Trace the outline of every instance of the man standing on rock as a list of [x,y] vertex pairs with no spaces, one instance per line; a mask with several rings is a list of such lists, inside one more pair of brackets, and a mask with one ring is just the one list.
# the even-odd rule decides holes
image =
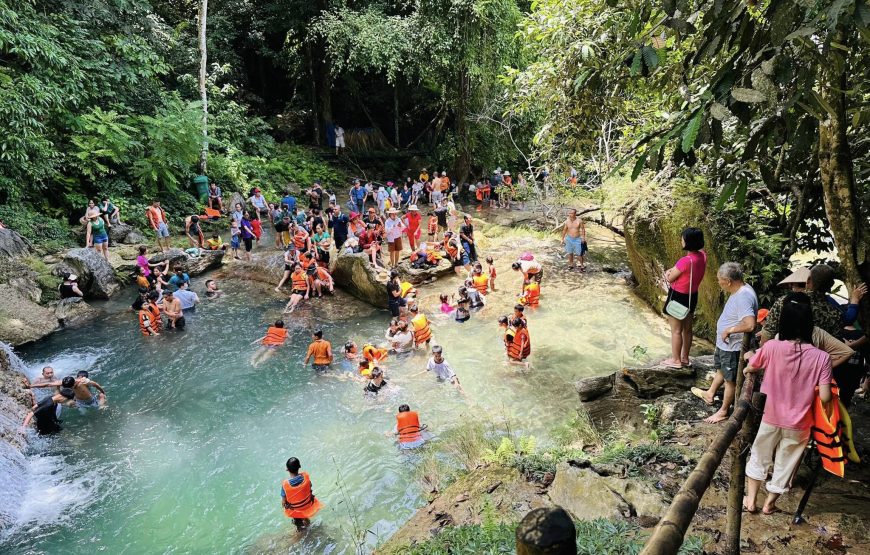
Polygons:
[[585,273],[585,254],[587,250],[587,246],[585,224],[582,219],[577,217],[577,210],[573,208],[569,210],[568,217],[564,224],[561,242],[565,247],[568,258],[568,269],[571,270],[575,269],[574,260],[575,255],[579,257],[579,270]]
[[727,419],[729,409],[735,398],[736,380],[743,334],[755,332],[756,318],[758,310],[758,300],[752,287],[744,283],[742,270],[739,264],[732,262],[725,262],[718,270],[717,277],[720,288],[730,295],[717,322],[717,335],[714,356],[714,363],[716,374],[710,387],[706,392],[696,387],[691,387],[691,392],[705,402],[708,406],[712,406],[714,397],[719,387],[724,383],[723,403],[720,409],[704,421],[708,423],[717,423]]
[[150,225],[155,232],[157,239],[157,243],[163,253],[170,247],[168,222],[167,215],[164,209],[160,206],[160,201],[155,199],[150,207],[146,211],[146,216]]

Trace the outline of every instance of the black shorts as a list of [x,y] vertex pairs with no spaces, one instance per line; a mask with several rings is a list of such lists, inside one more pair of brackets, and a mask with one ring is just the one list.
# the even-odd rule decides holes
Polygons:
[[725,351],[717,347],[715,347],[713,362],[714,368],[720,370],[725,380],[731,383],[736,383],[737,371],[739,363],[740,351]]
[[292,272],[294,266],[288,264],[284,264],[284,271],[290,271]]
[[393,298],[389,300],[389,307],[392,317],[400,317],[400,308],[407,305],[407,301],[403,298]]
[[698,292],[690,293],[692,294],[677,292],[671,288],[669,290],[667,299],[665,305],[666,307],[668,300],[672,299],[678,302],[684,306],[689,306],[689,314],[694,314],[698,301]]
[[302,296],[303,296],[308,292],[305,290],[293,289],[291,292],[291,294],[296,294]]
[[253,238],[244,238],[243,240],[245,247],[245,251],[249,253],[252,249],[253,243]]

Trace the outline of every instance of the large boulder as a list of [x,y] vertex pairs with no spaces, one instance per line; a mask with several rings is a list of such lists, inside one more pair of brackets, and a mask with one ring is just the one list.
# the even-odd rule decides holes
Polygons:
[[108,230],[111,244],[137,244],[145,242],[146,239],[144,235],[131,225],[122,223],[114,223]]
[[189,255],[186,251],[179,248],[170,248],[166,252],[156,254],[149,259],[149,263],[158,264],[168,260],[171,273],[175,268],[180,268],[191,276],[198,276],[221,265],[225,252],[224,250],[214,251],[200,249],[199,255],[195,256]]
[[0,284],[0,341],[16,346],[38,340],[50,334],[58,328],[58,321],[52,310],[37,304],[25,296],[15,287],[8,284]]
[[248,205],[246,199],[238,192],[233,192],[230,196],[229,203],[224,205],[226,210],[231,213],[234,210],[237,203],[242,205],[243,209],[246,209]]
[[436,279],[453,273],[453,267],[449,260],[445,259],[440,260],[438,265],[430,268],[420,269],[411,267],[410,262],[406,259],[401,262],[397,268],[403,281],[407,281],[415,285],[432,281]]
[[355,297],[376,307],[381,308],[387,308],[387,296],[386,285],[388,278],[386,271],[381,271],[372,267],[369,256],[363,253],[357,253],[349,254],[345,253],[337,256],[332,273],[336,284]]
[[599,376],[582,378],[575,384],[575,388],[580,396],[580,400],[584,402],[590,401],[600,397],[613,389],[614,385],[615,374],[611,374],[606,376]]
[[640,480],[625,479],[615,476],[602,476],[590,468],[582,468],[563,461],[557,465],[555,478],[548,491],[548,496],[552,502],[564,508],[578,520],[593,520],[601,518],[622,518],[637,517],[647,521],[660,519],[667,509],[661,493],[650,484]]
[[54,313],[58,323],[64,327],[74,326],[82,324],[94,319],[99,315],[100,311],[86,303],[83,298],[75,297],[60,300],[52,304],[54,308]]
[[61,263],[56,267],[55,272],[59,275],[66,273],[75,273],[78,277],[79,287],[87,298],[95,298],[108,299],[120,290],[120,286],[112,266],[104,257],[93,249],[85,248],[77,248],[69,251],[65,254]]
[[33,249],[29,242],[14,230],[8,229],[0,229],[0,258],[11,258],[21,256],[25,256],[31,253]]

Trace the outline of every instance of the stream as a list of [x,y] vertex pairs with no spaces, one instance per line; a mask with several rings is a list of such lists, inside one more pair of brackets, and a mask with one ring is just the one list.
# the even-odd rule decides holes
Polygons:
[[[27,458],[26,490],[12,526],[0,535],[0,552],[13,554],[58,553],[242,553],[268,550],[269,544],[284,553],[295,530],[280,508],[279,490],[287,457],[298,456],[324,506],[308,532],[293,541],[292,553],[355,553],[361,529],[367,551],[386,539],[426,501],[414,472],[424,453],[401,454],[390,432],[399,403],[410,403],[435,436],[424,451],[438,449],[438,435],[470,420],[507,422],[514,433],[532,434],[544,441],[548,430],[571,417],[580,403],[572,383],[580,377],[610,373],[642,350],[653,356],[666,354],[668,336],[660,319],[631,294],[623,279],[603,272],[582,274],[547,270],[542,289],[542,307],[528,314],[533,351],[529,372],[507,365],[496,320],[513,306],[520,276],[508,269],[518,245],[508,237],[490,245],[497,258],[500,291],[488,296],[489,305],[463,324],[432,315],[434,337],[462,381],[466,395],[424,373],[426,354],[391,355],[385,365],[390,386],[376,398],[363,396],[361,383],[352,379],[354,364],[341,358],[341,346],[350,338],[361,344],[382,339],[389,315],[342,294],[303,306],[286,320],[291,342],[257,369],[250,366],[254,342],[281,313],[284,301],[263,284],[232,280],[221,281],[224,297],[203,303],[187,317],[187,329],[153,338],[143,338],[129,309],[131,290],[102,305],[105,315],[82,327],[59,332],[19,353],[31,379],[49,364],[60,377],[84,369],[108,391],[108,408],[83,414],[66,407],[63,412],[64,431],[56,437],[33,439]],[[331,370],[322,376],[301,364],[313,329],[320,326],[338,354]],[[421,305],[430,315],[437,312],[437,293],[455,291],[459,278],[451,277],[421,288]],[[551,240],[536,240],[545,263],[562,264]],[[205,276],[193,279],[193,289],[203,294]]]

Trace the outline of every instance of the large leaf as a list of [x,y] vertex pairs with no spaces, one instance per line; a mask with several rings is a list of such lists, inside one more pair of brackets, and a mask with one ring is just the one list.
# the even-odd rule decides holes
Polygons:
[[730,117],[731,113],[726,106],[718,102],[713,102],[710,106],[710,112],[713,117],[718,120],[724,120]]
[[738,210],[743,209],[745,202],[748,189],[748,183],[746,178],[742,178],[737,187],[735,194],[735,203]]
[[631,176],[632,181],[636,180],[642,171],[645,165],[649,151],[646,151],[636,160]]
[[693,148],[703,121],[704,110],[699,109],[683,131],[681,139],[681,147],[683,152],[687,153]]
[[737,183],[733,181],[730,181],[723,187],[717,200],[715,206],[716,209],[719,210],[723,209],[726,203],[732,196],[737,187]]
[[642,70],[643,62],[641,51],[642,50],[638,50],[634,55],[631,66],[630,71],[631,76],[636,76],[640,74]]
[[659,63],[659,57],[655,49],[650,46],[644,46],[641,50],[642,57],[645,64],[647,68],[651,71],[657,67]]
[[745,88],[734,88],[731,92],[732,97],[737,101],[749,104],[763,102],[767,100],[767,96],[762,92],[753,89]]

